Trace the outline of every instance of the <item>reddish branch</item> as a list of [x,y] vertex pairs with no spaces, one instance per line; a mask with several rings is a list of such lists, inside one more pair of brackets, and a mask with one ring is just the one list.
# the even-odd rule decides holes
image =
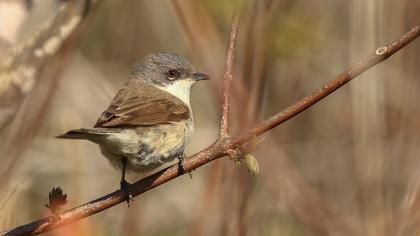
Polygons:
[[[253,128],[238,136],[230,138],[226,138],[220,142],[217,141],[207,148],[185,160],[185,170],[189,172],[218,158],[225,156],[227,151],[235,148],[239,145],[245,143],[254,137],[267,131],[295,116],[330,94],[357,76],[366,71],[375,65],[383,61],[414,40],[420,35],[420,25],[417,25],[403,36],[387,45],[378,49],[373,54],[362,60],[354,66],[340,74],[333,80],[309,96],[303,98],[282,112],[277,114],[262,122]],[[37,234],[49,231],[63,226],[97,213],[125,201],[125,194],[120,191],[116,191],[105,196],[62,213],[59,220],[54,221],[52,217],[48,217],[16,228],[4,233],[7,235],[20,235]],[[182,175],[178,169],[178,165],[176,164],[136,182],[133,186],[133,195],[137,196]]]
[[232,19],[230,30],[229,38],[229,42],[226,56],[225,65],[223,88],[222,96],[223,96],[220,125],[220,130],[219,137],[224,138],[228,137],[229,125],[228,121],[229,119],[230,95],[231,95],[231,86],[233,78],[233,68],[235,52],[236,45],[239,26],[239,21],[240,7],[237,7]]

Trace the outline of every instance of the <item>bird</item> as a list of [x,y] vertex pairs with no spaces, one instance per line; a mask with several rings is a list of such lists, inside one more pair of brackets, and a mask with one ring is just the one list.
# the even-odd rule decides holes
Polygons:
[[115,95],[107,109],[100,115],[93,128],[83,128],[71,130],[56,137],[63,139],[83,139],[98,144],[101,152],[114,167],[121,170],[120,188],[127,196],[127,203],[133,200],[131,190],[131,184],[126,181],[125,177],[126,171],[131,171],[143,173],[153,170],[166,163],[178,158],[181,169],[185,172],[184,163],[184,154],[194,129],[192,109],[190,103],[190,90],[197,81],[208,80],[210,76],[197,72],[190,62],[182,56],[172,53],[156,53],[147,56],[133,65],[129,73],[128,79]]

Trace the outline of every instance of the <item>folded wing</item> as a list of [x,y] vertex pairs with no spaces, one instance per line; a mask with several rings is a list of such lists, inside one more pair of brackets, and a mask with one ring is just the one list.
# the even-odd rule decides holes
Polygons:
[[138,82],[132,82],[129,86],[125,86],[120,89],[107,109],[102,114],[95,124],[95,127],[107,127],[130,126],[144,126],[176,122],[189,118],[189,107],[179,99],[171,94],[149,85]]

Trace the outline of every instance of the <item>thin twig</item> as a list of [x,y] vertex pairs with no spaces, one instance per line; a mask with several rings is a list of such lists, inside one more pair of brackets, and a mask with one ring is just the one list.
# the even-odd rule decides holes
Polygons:
[[[379,48],[373,54],[362,60],[354,66],[340,74],[332,81],[309,96],[302,99],[282,112],[277,114],[262,122],[255,127],[238,136],[231,138],[222,143],[216,142],[207,148],[185,160],[185,171],[189,172],[216,159],[225,156],[226,151],[246,142],[250,140],[255,136],[263,133],[288,120],[327,96],[357,76],[379,63],[385,60],[418,37],[420,34],[420,25],[417,25],[403,36],[384,47]],[[127,200],[124,193],[119,190],[105,196],[62,213],[58,221],[52,221],[51,216],[16,228],[6,232],[5,235],[19,235],[38,234],[56,229],[102,211]],[[176,164],[134,183],[132,189],[134,197],[180,176],[184,173],[178,169],[180,165]]]
[[239,19],[240,11],[240,0],[233,16],[230,28],[229,43],[226,56],[223,87],[223,91],[222,98],[223,96],[221,115],[220,126],[220,130],[219,137],[224,138],[228,137],[229,127],[229,110],[230,104],[231,86],[233,78],[233,68],[235,52],[240,18]]

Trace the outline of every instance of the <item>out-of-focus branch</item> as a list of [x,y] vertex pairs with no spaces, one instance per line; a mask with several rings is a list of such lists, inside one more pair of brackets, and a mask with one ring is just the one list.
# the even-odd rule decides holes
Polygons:
[[[222,100],[222,74],[224,65],[213,58],[221,58],[226,52],[226,47],[224,41],[223,35],[217,27],[215,21],[203,2],[192,0],[172,0],[171,2],[174,11],[185,34],[186,41],[189,45],[190,53],[190,57],[201,64],[203,68],[212,78],[212,79],[209,83],[212,92],[221,104]],[[231,94],[234,101],[243,101],[243,98],[248,91],[240,75],[236,75],[235,84],[232,88]],[[236,121],[236,114],[243,109],[235,107],[231,107],[231,119],[234,115]]]
[[23,100],[37,83],[40,73],[50,58],[56,54],[63,44],[73,33],[78,27],[85,16],[90,4],[90,0],[80,0],[78,1],[70,1],[64,5],[54,17],[45,22],[28,38],[11,49],[8,55],[0,63],[0,133],[2,133],[16,114]]
[[228,137],[229,127],[229,113],[231,90],[231,86],[233,78],[233,68],[235,52],[236,45],[240,18],[239,20],[240,8],[240,0],[233,16],[231,24],[229,38],[229,42],[226,56],[225,65],[224,79],[222,93],[222,107],[220,124],[220,128],[219,137],[224,138]]
[[[317,190],[312,188],[298,169],[294,168],[287,157],[288,156],[284,150],[276,144],[274,139],[267,139],[264,143],[264,159],[259,160],[261,166],[265,166],[264,172],[268,174],[263,184],[280,204],[286,206],[288,211],[290,211],[298,220],[304,224],[307,229],[315,235],[330,236],[351,236],[362,235],[360,229],[353,224],[353,220],[344,216],[341,212],[337,211],[333,205],[319,194]],[[269,157],[276,157],[276,161],[271,161]]]
[[[387,45],[378,49],[373,54],[362,60],[354,66],[340,74],[333,80],[309,96],[303,98],[282,112],[267,119],[253,128],[238,136],[230,138],[226,138],[221,142],[216,142],[207,148],[185,160],[185,171],[189,172],[216,159],[225,156],[228,151],[235,148],[239,145],[247,142],[257,135],[261,134],[288,120],[327,96],[357,76],[366,71],[375,65],[383,61],[414,40],[420,35],[420,25],[417,25],[403,36]],[[58,220],[53,220],[51,216],[25,225],[20,226],[5,233],[7,235],[20,235],[37,234],[49,231],[58,228],[102,211],[122,202],[126,201],[126,194],[119,190],[100,198],[60,214]],[[182,175],[183,172],[178,170],[179,165],[175,164],[133,184],[133,196],[139,195]]]
[[407,184],[407,190],[401,204],[400,209],[396,213],[396,217],[393,219],[392,224],[388,224],[386,227],[387,231],[391,233],[388,235],[403,236],[409,236],[420,235],[420,211],[419,213],[420,205],[420,172],[417,171],[420,165],[416,165],[413,169],[414,169],[412,175],[411,175]]
[[[9,158],[3,159],[0,174],[0,183],[4,184],[9,180],[11,171],[19,162],[22,153],[38,131],[41,122],[55,89],[54,88],[59,78],[59,74],[65,63],[67,52],[71,51],[75,40],[74,33],[79,30],[82,22],[91,8],[91,0],[61,2],[56,13],[38,26],[29,36],[24,38],[22,42],[11,49],[9,53],[0,63],[0,143],[0,153]],[[37,96],[36,101],[28,100],[29,96]],[[58,54],[57,60],[50,60]],[[23,114],[29,111],[30,116]]]

